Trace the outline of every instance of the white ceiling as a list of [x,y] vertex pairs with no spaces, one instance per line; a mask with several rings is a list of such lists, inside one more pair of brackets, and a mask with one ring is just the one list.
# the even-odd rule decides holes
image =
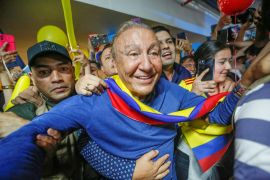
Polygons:
[[[0,28],[6,33],[15,35],[16,41],[16,45],[20,55],[26,60],[26,49],[36,42],[36,33],[42,26],[49,25],[56,25],[65,31],[65,25],[62,8],[61,1],[59,0],[0,0]],[[71,1],[75,34],[76,36],[77,42],[81,47],[86,48],[87,36],[90,33],[107,33],[111,30],[116,30],[121,23],[134,17],[129,15],[105,9],[75,1]],[[191,41],[205,41],[204,37],[189,32],[188,36]],[[158,25],[159,23],[147,20],[143,20],[143,22],[151,26]],[[169,27],[174,35],[182,30],[171,27]]]

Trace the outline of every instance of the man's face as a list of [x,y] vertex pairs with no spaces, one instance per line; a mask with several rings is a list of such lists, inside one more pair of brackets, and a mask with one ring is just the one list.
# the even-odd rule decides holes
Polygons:
[[101,60],[102,64],[101,69],[107,76],[111,76],[115,74],[117,74],[117,70],[116,69],[114,60],[112,56],[111,47],[107,47],[109,48],[106,48],[103,52],[101,56]]
[[153,31],[143,28],[138,27],[134,27],[125,31],[117,38],[115,46],[115,60],[118,73],[121,79],[134,96],[140,99],[144,98],[152,92],[155,85],[159,79],[162,72],[162,65],[160,57],[160,51],[159,44],[155,35]]
[[163,66],[165,66],[173,64],[175,61],[176,54],[175,53],[175,46],[172,38],[168,32],[164,31],[160,31],[160,32],[155,33],[157,38],[160,43],[161,53],[161,58]]
[[72,64],[67,60],[63,60],[63,61],[49,57],[38,57],[35,61],[35,66],[32,67],[32,73],[31,78],[35,86],[36,85],[37,86],[38,90],[50,100],[54,102],[58,102],[68,97],[74,92],[75,82],[74,72]]

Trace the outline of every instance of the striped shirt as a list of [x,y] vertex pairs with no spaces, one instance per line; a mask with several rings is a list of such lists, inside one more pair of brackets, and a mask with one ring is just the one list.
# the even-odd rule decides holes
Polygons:
[[235,133],[236,131],[235,140],[235,156],[234,173],[235,179],[259,179],[261,180],[266,179],[270,179],[270,81],[259,85],[246,94],[239,103],[236,109],[234,119],[235,117]]

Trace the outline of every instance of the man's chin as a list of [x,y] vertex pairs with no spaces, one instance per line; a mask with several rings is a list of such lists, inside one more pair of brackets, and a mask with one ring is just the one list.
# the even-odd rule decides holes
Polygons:
[[52,95],[50,99],[51,99],[55,102],[59,102],[69,97],[70,96],[70,92],[62,92],[64,93],[59,93]]
[[164,60],[166,61],[162,61],[162,66],[165,67],[169,66],[173,64],[174,64],[175,61],[173,60]]

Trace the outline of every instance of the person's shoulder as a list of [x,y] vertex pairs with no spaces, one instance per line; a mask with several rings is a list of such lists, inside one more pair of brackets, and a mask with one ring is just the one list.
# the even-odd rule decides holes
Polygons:
[[238,105],[239,106],[244,105],[242,104],[248,103],[254,101],[258,102],[259,104],[259,101],[266,101],[266,100],[270,102],[270,95],[269,91],[270,87],[270,82],[266,82],[268,83],[263,83],[258,85],[248,92],[247,93],[241,100]]
[[8,110],[8,111],[13,112],[19,110],[25,110],[32,109],[36,109],[35,105],[29,102],[25,102],[27,103],[19,104],[15,105]]
[[178,84],[171,82],[166,79],[161,77],[159,82],[159,86],[162,86],[163,87],[165,91],[169,92],[178,93],[176,92],[180,93],[183,93],[184,91],[188,91],[186,90],[178,85]]
[[9,109],[8,112],[12,112],[21,117],[25,119],[32,120],[36,115],[35,110],[36,112],[36,106],[34,104],[27,102],[29,103],[19,104],[18,104]]

